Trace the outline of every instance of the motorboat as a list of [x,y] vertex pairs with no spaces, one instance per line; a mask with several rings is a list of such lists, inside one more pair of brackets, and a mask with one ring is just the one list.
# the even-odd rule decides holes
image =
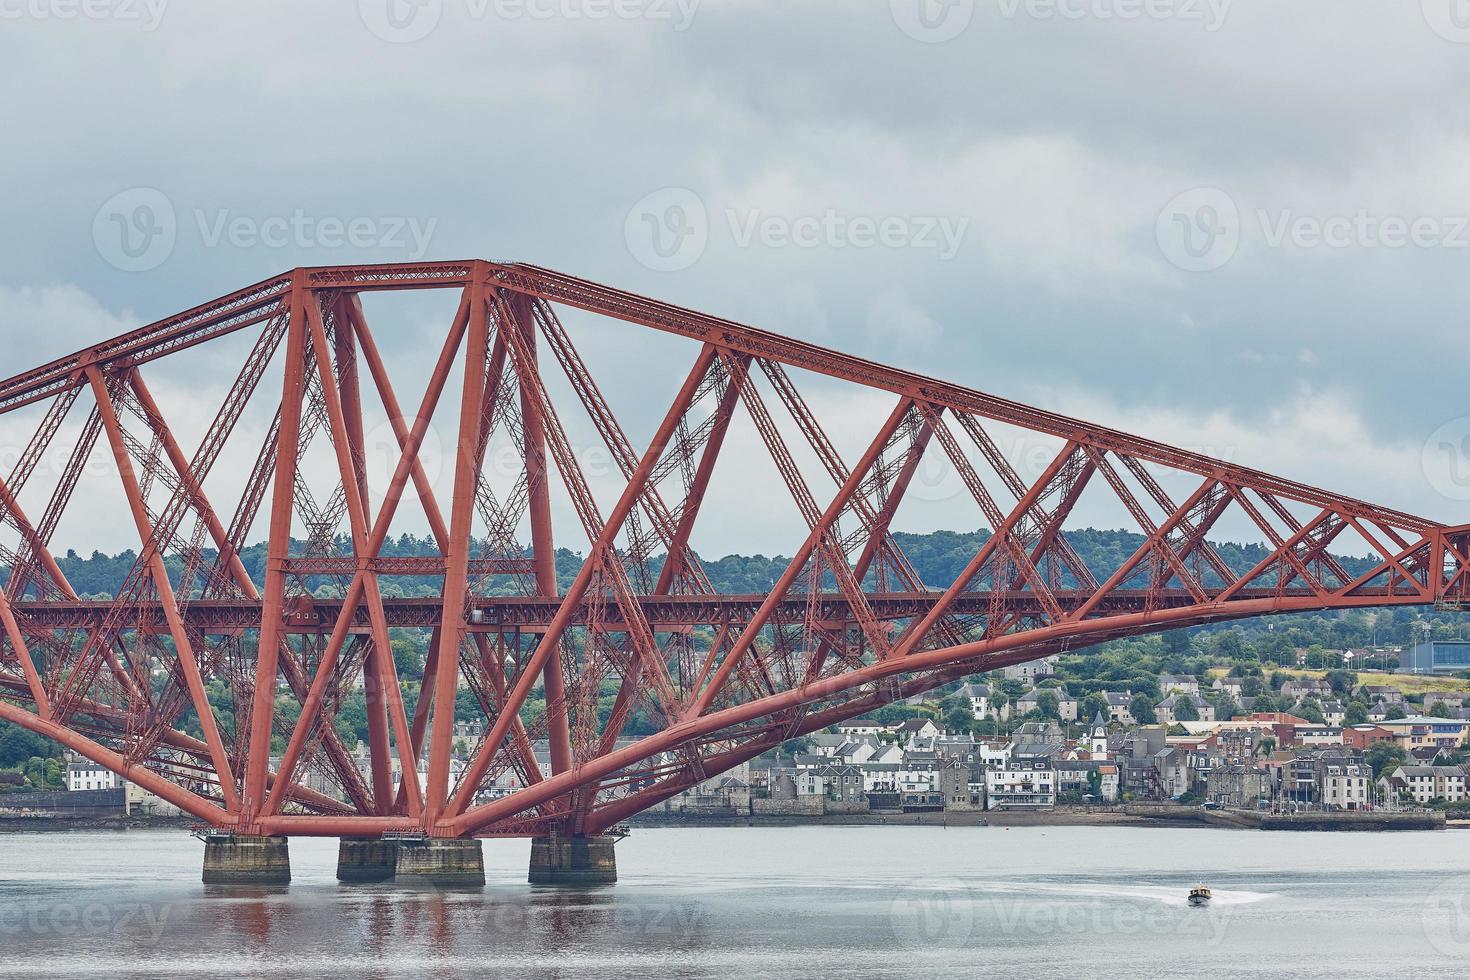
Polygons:
[[1191,889],[1188,896],[1188,901],[1191,906],[1202,906],[1208,904],[1212,897],[1212,893],[1209,887],[1203,884],[1199,884]]

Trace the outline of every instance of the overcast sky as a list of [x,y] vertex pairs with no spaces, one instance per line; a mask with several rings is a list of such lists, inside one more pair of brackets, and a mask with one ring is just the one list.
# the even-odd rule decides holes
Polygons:
[[[0,325],[7,375],[296,265],[476,257],[526,260],[1190,447],[1452,523],[1470,521],[1470,397],[1466,394],[1470,181],[1470,19],[1455,0],[881,0],[860,3],[724,0],[262,0],[229,4],[155,0],[0,0],[1,107]],[[694,347],[576,318],[577,340],[635,438],[645,438],[694,356]],[[725,487],[704,551],[791,551],[800,520],[771,473],[758,485]],[[148,377],[193,440],[245,348],[150,367]],[[450,309],[427,299],[369,311],[381,344],[407,374],[426,366]],[[843,450],[855,456],[892,401],[815,383],[809,392]],[[84,550],[134,545],[132,528],[100,507],[68,520],[58,543]],[[938,474],[900,527],[976,526]],[[15,418],[2,442],[20,446],[30,432]],[[240,470],[255,450],[242,441],[230,456]],[[735,440],[732,456],[754,451],[754,436]]]

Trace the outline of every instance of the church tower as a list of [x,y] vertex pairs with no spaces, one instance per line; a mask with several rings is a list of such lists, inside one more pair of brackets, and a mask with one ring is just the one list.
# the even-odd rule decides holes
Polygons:
[[1094,758],[1105,755],[1108,749],[1107,722],[1102,712],[1098,711],[1093,721],[1090,738],[1089,751]]

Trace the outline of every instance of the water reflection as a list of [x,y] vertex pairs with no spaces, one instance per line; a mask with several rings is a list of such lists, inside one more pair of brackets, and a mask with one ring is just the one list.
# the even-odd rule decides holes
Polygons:
[[[1389,969],[1441,974],[1457,965],[1440,950],[1452,946],[1455,903],[1434,904],[1433,895],[1463,896],[1458,869],[1470,863],[1470,835],[1273,835],[1223,831],[1051,828],[1043,835],[974,827],[962,832],[890,827],[646,831],[619,846],[620,884],[577,889],[526,886],[524,848],[487,847],[487,887],[463,890],[391,883],[341,885],[335,881],[335,842],[292,841],[293,884],[280,887],[203,886],[198,882],[200,853],[167,834],[0,837],[0,977],[371,977],[660,977],[963,976],[1007,972],[1035,980],[1050,977],[1172,975],[1183,963],[1214,976],[1319,976],[1325,963],[1370,977]],[[1182,895],[1203,876],[1220,898],[1205,915],[1184,905]]]

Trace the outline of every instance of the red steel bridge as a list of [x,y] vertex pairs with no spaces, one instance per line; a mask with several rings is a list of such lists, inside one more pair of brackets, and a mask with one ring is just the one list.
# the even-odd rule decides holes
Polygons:
[[[465,262],[298,269],[0,382],[0,415],[18,460],[1,481],[0,717],[57,740],[222,831],[245,835],[589,836],[784,741],[969,674],[1122,637],[1268,613],[1403,605],[1462,606],[1470,596],[1470,527],[1453,527],[530,265]],[[719,465],[732,427],[749,427],[805,528],[774,588],[761,595],[717,594],[694,548],[701,525],[742,520],[703,506],[712,487],[751,479],[748,469]],[[681,338],[691,363],[646,446],[630,439],[562,323],[575,315],[627,349],[659,332]],[[972,522],[993,530],[947,589],[923,583],[889,530],[925,457],[952,468]],[[399,391],[363,310],[370,293],[448,289],[458,301],[425,388]],[[79,597],[52,552],[52,537],[69,512],[102,509],[137,538],[137,559],[114,599]],[[185,448],[145,380],[156,362],[233,344],[244,355],[197,447]],[[1110,569],[1088,568],[1063,535],[1080,499],[1102,495],[1127,516],[1143,544]],[[842,386],[885,402],[886,417],[845,460],[797,384]],[[439,553],[391,558],[381,553],[401,504],[420,510]],[[334,725],[346,694],[365,689],[370,766],[359,766]],[[1228,520],[1249,529],[1270,552],[1253,569],[1231,568],[1210,542]],[[438,495],[422,451],[439,407],[456,419],[447,454],[453,493]],[[430,640],[421,688],[399,682],[389,631],[419,629]],[[605,448],[618,492],[601,500],[569,433],[573,416]],[[368,464],[367,407],[390,420],[388,481]],[[483,727],[456,756],[453,704],[472,693]],[[999,432],[1021,433],[1047,455],[1026,473],[1003,452]],[[514,448],[516,472],[496,486],[485,457],[493,437]],[[265,574],[252,578],[240,556],[252,533],[269,541]],[[118,502],[76,489],[100,459]],[[557,583],[555,546],[586,554],[569,586]],[[633,712],[656,721],[654,735],[623,737]],[[248,410],[274,420],[244,444]],[[383,579],[432,584],[412,599]],[[550,774],[540,771],[532,744],[549,744]],[[220,499],[221,471],[230,469],[237,490]],[[639,400],[667,397],[649,377]],[[1373,555],[1350,573],[1340,555]]]

